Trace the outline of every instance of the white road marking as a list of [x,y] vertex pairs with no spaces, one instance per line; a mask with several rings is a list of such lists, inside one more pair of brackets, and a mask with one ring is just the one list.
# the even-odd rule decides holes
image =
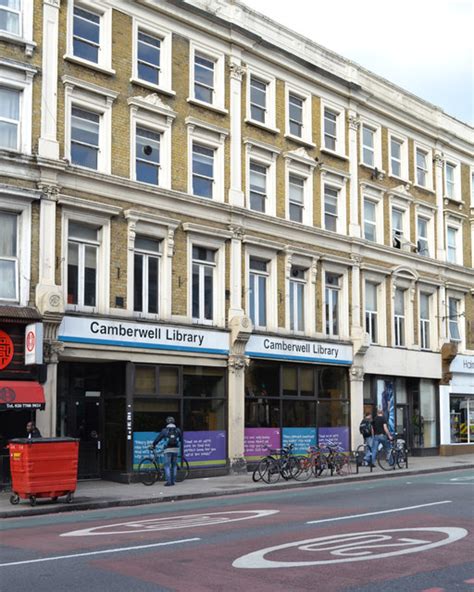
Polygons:
[[[458,541],[467,535],[468,531],[462,528],[452,527],[428,527],[420,528],[395,529],[347,533],[303,540],[266,548],[240,557],[233,562],[233,567],[245,569],[256,569],[315,566],[372,560],[426,551]],[[299,551],[319,554],[318,561],[283,561],[266,559],[266,555],[288,549],[294,551],[295,547]],[[393,536],[392,533],[405,533],[409,535],[416,533],[427,533],[423,540],[408,537]],[[428,539],[430,533],[445,535],[442,539],[432,542]],[[388,547],[391,551],[382,551]]]
[[162,531],[176,529],[186,529],[201,526],[213,526],[232,522],[264,517],[274,514],[279,513],[279,510],[241,510],[239,511],[228,511],[200,514],[196,514],[179,516],[169,516],[138,521],[134,521],[101,526],[94,527],[63,533],[59,536],[66,537],[71,537],[99,535],[134,534],[139,532]]
[[444,501],[436,502],[413,506],[397,508],[367,513],[344,516],[311,521],[308,521],[307,524],[315,524],[343,520],[368,516],[405,511],[426,507],[443,504],[452,503],[449,499]]
[[189,542],[200,541],[200,538],[190,538],[188,539],[184,539],[138,546],[118,548],[67,555],[48,557],[43,558],[19,561],[0,564],[0,567],[14,566],[44,562],[90,556],[102,554],[118,553],[128,551],[132,551],[153,548],[161,546],[180,544]]
[[453,482],[460,482],[474,480],[474,476],[463,476],[465,477],[451,478],[450,481]]

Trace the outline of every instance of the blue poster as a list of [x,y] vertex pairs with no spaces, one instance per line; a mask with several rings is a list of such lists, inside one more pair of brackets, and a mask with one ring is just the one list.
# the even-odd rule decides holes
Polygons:
[[394,385],[392,380],[377,380],[377,405],[382,408],[384,416],[387,422],[387,426],[392,434],[395,430],[395,400]]
[[350,451],[349,440],[349,427],[322,427],[318,429],[318,445],[323,449],[329,446],[338,450],[346,452]]
[[146,457],[150,457],[153,458],[153,453],[147,449],[152,444],[158,433],[159,432],[133,432],[133,469],[138,471],[138,466],[141,460]]
[[317,429],[314,427],[283,427],[282,440],[282,445],[286,446],[291,443],[294,444],[293,453],[303,455],[307,454],[309,446],[315,446],[317,441]]

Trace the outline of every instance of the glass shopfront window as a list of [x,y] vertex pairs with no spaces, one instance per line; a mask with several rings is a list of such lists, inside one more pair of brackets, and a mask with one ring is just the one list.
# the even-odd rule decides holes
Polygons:
[[350,407],[347,368],[341,367],[282,363],[253,360],[246,373],[245,394],[246,457],[250,460],[256,460],[260,451],[264,453],[264,445],[278,446],[293,442],[298,452],[305,453],[309,444],[328,444],[341,445],[347,450],[349,446],[349,425]]
[[450,400],[450,429],[451,443],[474,443],[474,397],[465,396],[461,395],[457,396],[451,395]]

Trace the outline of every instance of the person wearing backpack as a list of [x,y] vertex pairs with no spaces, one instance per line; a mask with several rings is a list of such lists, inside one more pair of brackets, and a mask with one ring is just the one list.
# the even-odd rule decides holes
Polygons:
[[153,449],[159,442],[164,442],[164,448],[163,452],[164,456],[164,468],[166,481],[165,486],[174,486],[176,481],[178,455],[182,438],[181,431],[175,424],[175,419],[171,416],[166,418],[166,426],[158,435],[155,439],[152,445]]
[[370,465],[372,461],[372,457],[373,435],[374,437],[372,415],[370,412],[366,412],[364,417],[360,424],[359,429],[360,433],[364,439],[365,452],[363,461],[365,465]]

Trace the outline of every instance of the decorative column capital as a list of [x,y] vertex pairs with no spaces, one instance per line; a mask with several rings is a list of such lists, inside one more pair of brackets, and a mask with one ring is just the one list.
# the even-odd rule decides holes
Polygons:
[[244,228],[241,226],[229,225],[228,228],[229,230],[232,234],[232,239],[241,240],[243,240],[245,233]]
[[63,342],[55,340],[45,341],[43,347],[43,354],[45,362],[51,364],[57,364],[59,361],[59,356],[63,351],[65,346]]
[[237,80],[237,81],[241,82],[246,73],[246,67],[242,66],[242,65],[235,62],[231,62],[229,63],[230,75],[231,79]]
[[364,368],[361,366],[352,366],[350,370],[350,381],[359,382],[363,382],[364,378]]
[[438,151],[434,153],[433,161],[436,167],[438,167],[443,168],[445,163],[444,156],[445,155],[441,152]]
[[46,200],[57,202],[59,195],[60,191],[60,187],[52,184],[38,183],[38,188],[41,193],[41,199]]
[[247,357],[240,355],[230,355],[228,361],[228,367],[231,372],[235,374],[241,373],[246,369],[249,364],[249,360]]
[[357,115],[353,114],[349,114],[347,118],[347,121],[349,129],[357,132],[360,126],[360,119]]
[[353,264],[353,266],[358,267],[360,267],[362,261],[362,257],[358,254],[352,253],[350,256],[350,258]]

